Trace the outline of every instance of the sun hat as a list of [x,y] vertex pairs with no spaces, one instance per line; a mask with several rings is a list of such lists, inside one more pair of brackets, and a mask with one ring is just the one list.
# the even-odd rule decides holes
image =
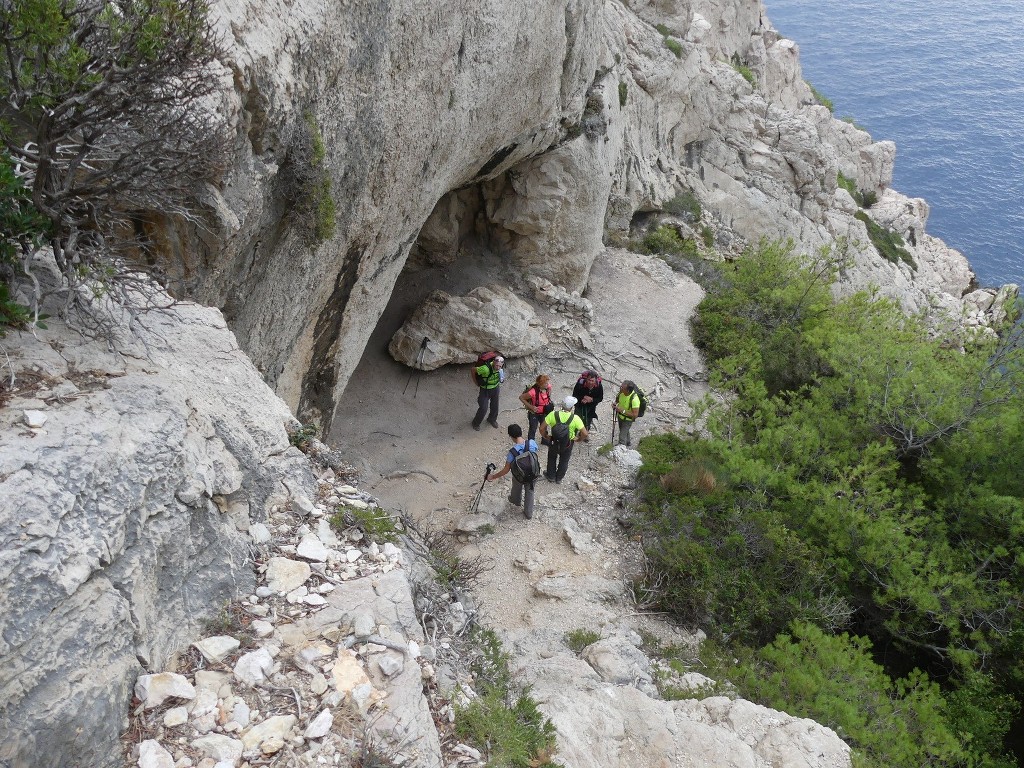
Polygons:
[[563,404],[563,409],[568,410],[574,408],[577,403],[577,399],[571,395],[564,397]]

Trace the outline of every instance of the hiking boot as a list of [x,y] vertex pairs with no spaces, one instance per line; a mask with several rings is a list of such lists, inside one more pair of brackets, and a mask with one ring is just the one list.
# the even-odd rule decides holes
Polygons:
[[556,484],[560,484],[562,483],[562,479],[556,479],[555,482]]
[[478,423],[473,422],[472,425],[473,429],[477,431],[480,431],[481,427]]
[[522,506],[521,503],[516,503],[511,496],[508,496],[507,499],[508,502],[515,506]]
[[524,511],[524,517],[527,519],[532,519],[533,515],[533,514],[532,510],[528,511]]
[[490,426],[491,426],[496,429],[500,427],[497,421],[495,421],[489,420],[488,422]]
[[555,477],[547,474],[548,473],[544,473],[543,475],[545,479],[549,481],[549,482],[553,482],[555,481]]

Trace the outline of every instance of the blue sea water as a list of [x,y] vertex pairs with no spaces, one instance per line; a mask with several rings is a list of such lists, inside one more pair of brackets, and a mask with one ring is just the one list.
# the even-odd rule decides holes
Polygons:
[[984,286],[1012,282],[1024,285],[1024,60],[1024,15],[1020,0],[934,0],[928,3],[894,3],[887,0],[764,0],[774,28],[799,44],[804,78],[834,103],[836,117],[851,117],[877,140],[890,139],[898,146],[893,187],[908,196],[925,198],[932,209],[926,230],[965,254]]

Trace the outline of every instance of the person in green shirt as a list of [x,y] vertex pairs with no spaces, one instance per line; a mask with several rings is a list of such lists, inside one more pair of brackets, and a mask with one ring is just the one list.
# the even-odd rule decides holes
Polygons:
[[619,435],[618,444],[631,446],[630,430],[633,423],[638,416],[640,403],[635,384],[630,379],[622,382],[615,402],[613,407],[619,428]]
[[[580,417],[573,412],[578,400],[571,395],[564,398],[561,409],[548,414],[540,424],[540,431],[543,439],[548,445],[545,479],[561,484],[566,473],[575,442],[588,439],[589,434]],[[558,437],[561,432],[566,432],[565,439],[560,441]],[[562,429],[563,424],[568,431]]]
[[486,414],[488,418],[488,423],[494,428],[498,428],[499,400],[500,386],[504,378],[503,366],[505,358],[498,356],[487,363],[472,369],[475,374],[474,381],[478,383],[479,390],[478,397],[478,409],[472,422],[473,428],[479,431]]

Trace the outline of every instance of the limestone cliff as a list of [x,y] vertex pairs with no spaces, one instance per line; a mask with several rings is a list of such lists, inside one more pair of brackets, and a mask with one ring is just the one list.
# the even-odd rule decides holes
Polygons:
[[[581,291],[603,239],[621,239],[677,193],[690,190],[701,203],[721,251],[732,252],[763,237],[792,238],[806,253],[846,237],[857,263],[844,276],[850,289],[875,284],[913,309],[936,305],[957,314],[974,275],[961,255],[924,234],[928,206],[889,190],[896,148],[832,117],[801,79],[797,46],[774,31],[761,3],[735,0],[573,0],[469,3],[461,2],[322,3],[317,0],[252,0],[213,3],[230,54],[224,64],[221,111],[234,139],[234,162],[218,186],[205,190],[207,226],[192,230],[159,225],[168,269],[180,293],[218,307],[267,381],[303,419],[326,426],[407,261],[465,265],[487,251],[512,268]],[[296,198],[312,192],[295,188],[296,147],[311,126],[324,139],[324,167],[337,208],[334,235],[314,245],[310,222],[295,214]],[[908,240],[918,268],[886,262],[871,245],[851,196],[836,184],[838,172],[885,202],[873,215]]]

